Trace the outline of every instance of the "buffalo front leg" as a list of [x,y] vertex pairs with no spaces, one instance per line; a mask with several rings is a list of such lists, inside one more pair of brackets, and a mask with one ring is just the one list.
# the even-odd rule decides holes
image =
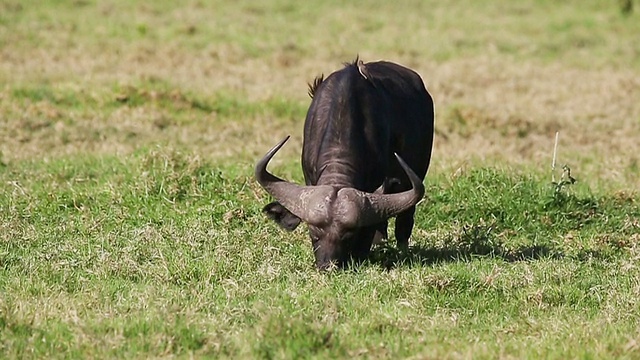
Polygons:
[[353,259],[357,261],[361,261],[367,258],[370,252],[373,241],[376,234],[376,226],[361,228],[358,238],[350,244],[351,246],[350,252]]
[[400,214],[396,217],[395,230],[395,236],[397,243],[398,248],[404,250],[408,249],[409,239],[411,235],[414,224],[415,205],[404,212]]
[[384,221],[378,225],[377,230],[376,230],[374,235],[372,244],[375,245],[379,245],[384,243],[384,242],[388,237],[387,229],[388,225],[388,221]]

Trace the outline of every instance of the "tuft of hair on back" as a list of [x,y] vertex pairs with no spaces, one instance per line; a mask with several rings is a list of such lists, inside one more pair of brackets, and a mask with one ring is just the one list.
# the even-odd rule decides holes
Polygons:
[[324,79],[324,74],[320,74],[322,75],[316,77],[313,82],[308,84],[308,94],[310,98],[314,97],[316,91]]
[[357,54],[355,59],[351,62],[345,62],[342,64],[346,67],[353,66],[357,66],[358,63],[363,61],[359,58],[359,54]]

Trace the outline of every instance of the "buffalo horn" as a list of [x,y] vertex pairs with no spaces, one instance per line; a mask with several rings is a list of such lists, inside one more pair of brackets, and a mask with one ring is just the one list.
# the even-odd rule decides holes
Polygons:
[[[347,222],[352,226],[362,227],[372,225],[378,223],[395,216],[407,210],[418,203],[424,195],[425,190],[421,180],[397,153],[394,153],[401,166],[407,175],[412,185],[412,189],[403,192],[390,194],[370,193],[351,188],[343,189],[339,191],[338,196],[339,201],[348,203],[347,207],[352,207],[355,205],[358,209],[355,216],[347,216]],[[336,207],[342,208],[341,212],[345,214],[354,214],[341,206]]]
[[283,205],[286,209],[306,223],[317,225],[328,221],[328,206],[331,199],[332,188],[329,186],[301,186],[281,179],[273,175],[266,170],[267,165],[272,158],[280,149],[291,136],[287,136],[286,138],[269,150],[261,160],[257,164],[255,170],[255,176],[259,184],[273,197]]

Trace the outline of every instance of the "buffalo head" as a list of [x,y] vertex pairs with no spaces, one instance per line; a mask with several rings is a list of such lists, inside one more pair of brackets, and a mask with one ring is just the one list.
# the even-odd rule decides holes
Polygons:
[[[352,258],[360,258],[368,252],[375,232],[376,226],[399,214],[415,205],[424,196],[424,187],[421,180],[407,164],[395,153],[396,157],[412,184],[412,189],[400,193],[384,194],[378,191],[371,193],[348,187],[340,188],[328,185],[308,186],[300,185],[283,180],[273,175],[266,170],[268,163],[290,137],[286,137],[269,151],[256,165],[255,174],[258,183],[283,206],[290,217],[294,217],[295,221],[302,221],[308,224],[317,267],[323,269],[333,265],[343,265]],[[296,222],[291,228],[295,228]]]

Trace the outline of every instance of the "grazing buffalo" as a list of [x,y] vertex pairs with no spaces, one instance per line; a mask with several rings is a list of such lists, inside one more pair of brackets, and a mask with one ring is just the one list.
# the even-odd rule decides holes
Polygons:
[[386,61],[366,63],[356,60],[324,79],[321,75],[308,87],[312,101],[305,120],[302,163],[306,186],[285,181],[269,173],[266,168],[270,160],[288,139],[288,137],[272,148],[256,165],[255,176],[260,185],[277,200],[265,206],[263,211],[285,229],[292,231],[302,221],[308,225],[317,267],[322,270],[333,264],[343,266],[351,259],[359,260],[367,257],[374,239],[387,238],[387,220],[396,216],[395,235],[399,247],[406,248],[413,228],[415,207],[424,194],[423,180],[429,167],[434,133],[434,108],[432,99],[418,74],[408,68]]

